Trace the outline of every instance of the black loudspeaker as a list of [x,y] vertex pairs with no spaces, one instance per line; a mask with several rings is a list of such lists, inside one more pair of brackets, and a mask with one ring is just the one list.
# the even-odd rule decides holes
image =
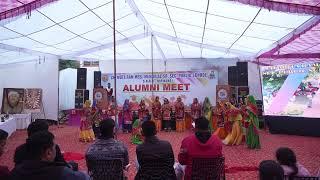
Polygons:
[[94,88],[100,88],[101,86],[101,71],[94,71]]
[[76,109],[80,109],[83,108],[84,104],[86,100],[89,100],[89,90],[81,89],[76,89],[75,92],[75,107]]
[[237,69],[238,73],[237,78],[237,86],[248,86],[248,63],[246,62],[237,62]]
[[86,85],[87,69],[85,68],[78,68],[77,71],[77,89],[86,89]]
[[237,67],[235,66],[229,66],[228,69],[228,84],[232,86],[237,86],[237,75],[238,77]]

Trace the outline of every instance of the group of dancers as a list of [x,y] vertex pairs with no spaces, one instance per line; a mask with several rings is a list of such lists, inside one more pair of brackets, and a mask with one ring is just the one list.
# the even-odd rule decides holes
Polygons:
[[245,141],[249,149],[260,149],[260,143],[258,131],[259,127],[258,110],[254,96],[249,96],[245,99],[245,103],[238,108],[234,105],[229,102],[219,102],[213,113],[213,124],[214,134],[218,136],[221,140],[222,139],[224,144],[229,145],[238,145]]
[[[161,130],[169,132],[173,130],[177,132],[184,132],[186,129],[186,109],[181,97],[177,97],[176,101],[171,104],[167,98],[163,98],[163,103],[160,102],[160,99],[157,95],[148,108],[144,100],[141,100],[138,107],[134,107],[127,98],[122,107],[122,111],[117,112],[117,110],[114,98],[111,98],[111,101],[107,110],[99,110],[95,108],[90,108],[90,102],[85,102],[84,115],[81,119],[80,134],[80,141],[89,142],[95,140],[95,135],[99,134],[99,130],[98,125],[100,121],[106,118],[118,119],[119,127],[122,127],[123,133],[132,133],[132,143],[137,144],[142,143],[142,137],[140,133],[140,129],[142,122],[151,120],[155,122],[157,131],[161,131]],[[229,102],[218,102],[215,108],[212,107],[209,98],[205,97],[203,104],[200,104],[197,98],[194,98],[189,111],[192,120],[191,123],[196,119],[202,116],[206,117],[209,121],[211,131],[221,139],[225,145],[238,145],[245,140],[249,148],[255,149],[260,147],[259,135],[258,134],[259,123],[257,115],[258,111],[255,100],[253,96],[248,96],[245,101],[241,106],[237,107],[233,104]]]

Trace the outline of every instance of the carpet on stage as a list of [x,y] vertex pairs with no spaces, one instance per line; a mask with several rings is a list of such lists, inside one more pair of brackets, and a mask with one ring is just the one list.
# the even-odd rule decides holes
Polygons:
[[[320,167],[320,138],[312,137],[293,136],[285,135],[274,135],[270,134],[265,131],[260,131],[260,137],[262,148],[259,150],[248,150],[244,144],[237,146],[223,146],[223,153],[225,157],[226,175],[226,179],[244,179],[248,180],[253,179],[257,179],[258,174],[257,171],[257,167],[262,160],[269,159],[275,159],[274,154],[277,148],[282,147],[290,147],[296,152],[298,161],[306,167],[314,176]],[[91,143],[83,143],[78,141],[79,131],[78,127],[66,126],[51,126],[50,131],[54,133],[56,138],[56,142],[61,148],[68,160],[74,159],[79,165],[79,169],[86,171],[86,163],[83,157],[87,148]],[[25,130],[15,132],[8,140],[6,152],[0,159],[0,165],[7,165],[11,168],[13,168],[13,156],[16,147],[25,142],[27,134]],[[157,135],[162,139],[170,141],[174,151],[176,161],[182,139],[193,132],[190,131],[182,133],[170,132],[161,132]],[[134,165],[136,159],[135,148],[137,146],[130,143],[130,134],[126,134],[118,133],[117,138],[127,144],[129,154],[130,162],[133,166],[131,168],[129,173],[131,178],[132,180],[136,172]]]

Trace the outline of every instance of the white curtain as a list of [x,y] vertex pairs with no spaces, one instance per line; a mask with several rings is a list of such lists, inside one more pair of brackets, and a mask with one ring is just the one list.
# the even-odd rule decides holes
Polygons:
[[[59,73],[59,110],[61,110],[74,109],[75,103],[75,90],[77,87],[77,69],[66,68],[68,69],[61,70]],[[99,67],[91,67],[87,68],[87,80],[86,89],[89,90],[89,98],[92,102],[93,97],[94,79],[94,71],[99,71]]]
[[69,68],[59,71],[59,110],[62,110],[73,109],[75,104],[75,91],[77,84],[77,69],[74,69]]

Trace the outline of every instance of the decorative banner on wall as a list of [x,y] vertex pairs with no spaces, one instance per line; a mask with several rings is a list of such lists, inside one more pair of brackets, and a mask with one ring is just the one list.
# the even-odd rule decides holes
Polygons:
[[[138,103],[141,99],[145,100],[147,104],[150,104],[155,96],[159,96],[161,100],[168,98],[170,102],[174,102],[179,95],[182,98],[184,103],[187,105],[192,104],[193,98],[197,97],[199,101],[203,101],[205,97],[209,97],[211,102],[216,102],[216,86],[218,82],[218,72],[215,70],[205,70],[203,71],[191,71],[169,72],[161,72],[147,73],[125,73],[117,74],[117,99],[118,103],[123,104],[125,99],[129,99],[133,103],[137,102]],[[106,87],[109,82],[113,88],[114,86],[114,74],[102,74],[102,86]]]

